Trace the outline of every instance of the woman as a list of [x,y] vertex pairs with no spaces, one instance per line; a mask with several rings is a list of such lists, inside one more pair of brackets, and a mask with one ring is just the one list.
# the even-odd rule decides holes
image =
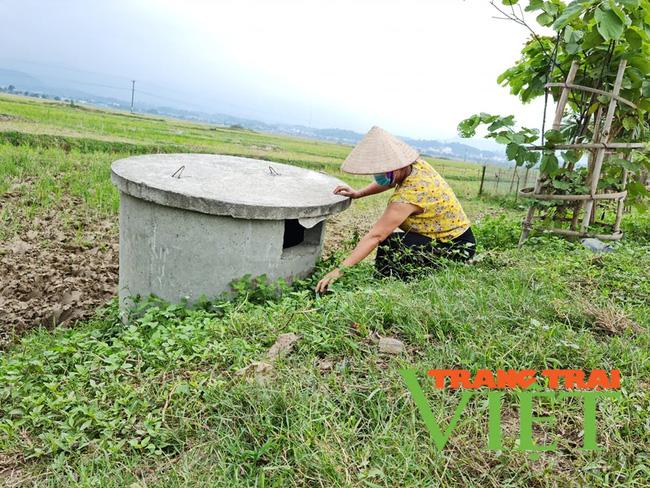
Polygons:
[[[461,261],[469,260],[475,254],[475,241],[469,221],[453,191],[442,177],[426,162],[420,158],[417,151],[379,127],[373,127],[352,151],[341,166],[343,171],[355,174],[373,174],[375,181],[363,189],[356,191],[346,186],[338,186],[333,193],[356,199],[394,189],[385,212],[342,263],[319,281],[316,287],[318,293],[324,293],[332,281],[341,276],[344,269],[353,266],[361,261],[377,247],[376,269],[383,276],[392,275],[404,279],[422,270],[436,268],[441,257]],[[394,232],[398,228],[404,232]]]

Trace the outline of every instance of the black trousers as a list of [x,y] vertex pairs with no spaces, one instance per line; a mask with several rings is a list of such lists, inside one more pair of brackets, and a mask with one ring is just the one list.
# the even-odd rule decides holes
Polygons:
[[466,261],[474,257],[476,244],[472,229],[468,228],[463,234],[448,242],[439,241],[414,232],[394,232],[378,246],[375,263],[377,272],[383,276],[395,276],[401,279],[406,279],[425,271],[437,268],[442,264],[442,259],[447,259],[455,261]]

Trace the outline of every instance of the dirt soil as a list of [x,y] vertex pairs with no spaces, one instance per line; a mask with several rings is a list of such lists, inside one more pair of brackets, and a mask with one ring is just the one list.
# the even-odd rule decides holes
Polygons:
[[[9,233],[10,237],[0,243],[0,351],[25,331],[40,327],[50,328],[60,324],[70,324],[93,316],[97,308],[104,305],[117,294],[118,274],[118,218],[94,215],[88,212],[83,202],[68,198],[32,217],[25,214],[25,199],[28,195],[31,181],[0,196],[0,209],[4,208],[9,214],[9,227],[18,227],[18,231]],[[362,234],[370,227],[375,216],[354,207],[328,221],[324,245],[325,256],[342,246],[358,232]],[[16,225],[17,221],[28,225]]]
[[[76,209],[83,208],[83,203],[68,199],[55,207],[48,209],[35,218],[29,220],[30,225],[16,233],[10,240],[0,243],[0,349],[12,342],[16,336],[28,329],[65,324],[92,316],[97,308],[108,302],[117,292],[118,268],[118,238],[117,219],[79,216]],[[0,206],[13,207],[10,201],[20,196],[10,192],[0,197]]]

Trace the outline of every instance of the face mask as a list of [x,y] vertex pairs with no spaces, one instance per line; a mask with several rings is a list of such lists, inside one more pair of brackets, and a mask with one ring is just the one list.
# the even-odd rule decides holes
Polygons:
[[394,182],[394,173],[392,170],[391,172],[378,174],[372,176],[377,184],[383,186],[389,186],[393,184]]

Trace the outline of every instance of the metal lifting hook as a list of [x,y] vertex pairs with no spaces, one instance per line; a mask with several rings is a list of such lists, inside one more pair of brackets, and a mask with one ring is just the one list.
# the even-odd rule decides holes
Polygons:
[[[173,178],[175,178],[180,179],[183,171],[185,169],[185,165],[181,165],[171,176]],[[179,176],[176,176],[177,175]]]

